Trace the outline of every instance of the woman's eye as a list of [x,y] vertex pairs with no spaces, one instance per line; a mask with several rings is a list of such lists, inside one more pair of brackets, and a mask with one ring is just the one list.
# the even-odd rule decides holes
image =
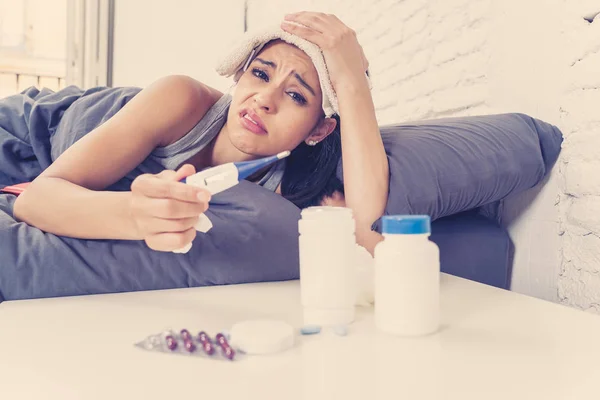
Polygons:
[[[300,105],[305,105],[307,102],[305,98],[300,94],[296,92],[290,92],[287,94],[289,94],[293,101]],[[257,68],[253,68],[255,69],[252,69],[252,74],[265,82],[269,82],[269,76],[262,70]]]
[[269,80],[269,78],[267,74],[263,71],[259,69],[256,68],[252,70],[253,75],[266,82],[270,81]]
[[301,105],[307,104],[305,103],[307,102],[306,100],[303,96],[295,92],[290,92],[290,97],[296,102]]

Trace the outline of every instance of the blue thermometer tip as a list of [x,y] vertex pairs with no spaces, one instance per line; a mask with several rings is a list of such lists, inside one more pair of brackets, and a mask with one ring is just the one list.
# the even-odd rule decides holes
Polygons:
[[284,151],[274,156],[268,157],[263,158],[251,161],[244,162],[234,163],[238,171],[238,180],[244,179],[252,175],[260,170],[265,167],[290,155],[290,151]]

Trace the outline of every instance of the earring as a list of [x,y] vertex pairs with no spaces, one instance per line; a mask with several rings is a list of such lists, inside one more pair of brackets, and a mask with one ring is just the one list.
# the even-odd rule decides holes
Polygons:
[[319,143],[318,142],[318,141],[313,140],[309,140],[307,144],[310,146],[314,146]]

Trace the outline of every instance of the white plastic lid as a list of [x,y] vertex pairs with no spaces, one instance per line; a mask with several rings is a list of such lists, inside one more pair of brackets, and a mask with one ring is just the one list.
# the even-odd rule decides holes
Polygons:
[[282,321],[270,320],[250,320],[237,323],[233,325],[230,331],[230,342],[235,346],[239,348],[247,354],[267,354],[280,352],[288,349],[292,347],[294,343],[294,330],[292,326]]
[[314,206],[303,209],[301,213],[302,219],[317,219],[321,220],[326,219],[335,219],[339,220],[341,219],[345,220],[353,218],[353,214],[352,209],[347,207],[327,206]]
[[345,207],[323,206],[314,206],[303,209],[301,213],[302,218],[298,221],[299,231],[300,234],[314,233],[316,232],[321,234],[326,231],[337,231],[352,234],[355,232],[355,222],[351,208]]

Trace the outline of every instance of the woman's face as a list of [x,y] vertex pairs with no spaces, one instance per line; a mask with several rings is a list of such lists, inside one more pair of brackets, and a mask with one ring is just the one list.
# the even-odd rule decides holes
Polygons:
[[268,43],[254,59],[238,81],[228,114],[227,129],[230,143],[243,153],[253,156],[266,156],[293,149],[306,139],[321,140],[336,127],[331,125],[332,119],[322,120],[322,95],[317,72],[309,56],[296,47],[280,40]]

